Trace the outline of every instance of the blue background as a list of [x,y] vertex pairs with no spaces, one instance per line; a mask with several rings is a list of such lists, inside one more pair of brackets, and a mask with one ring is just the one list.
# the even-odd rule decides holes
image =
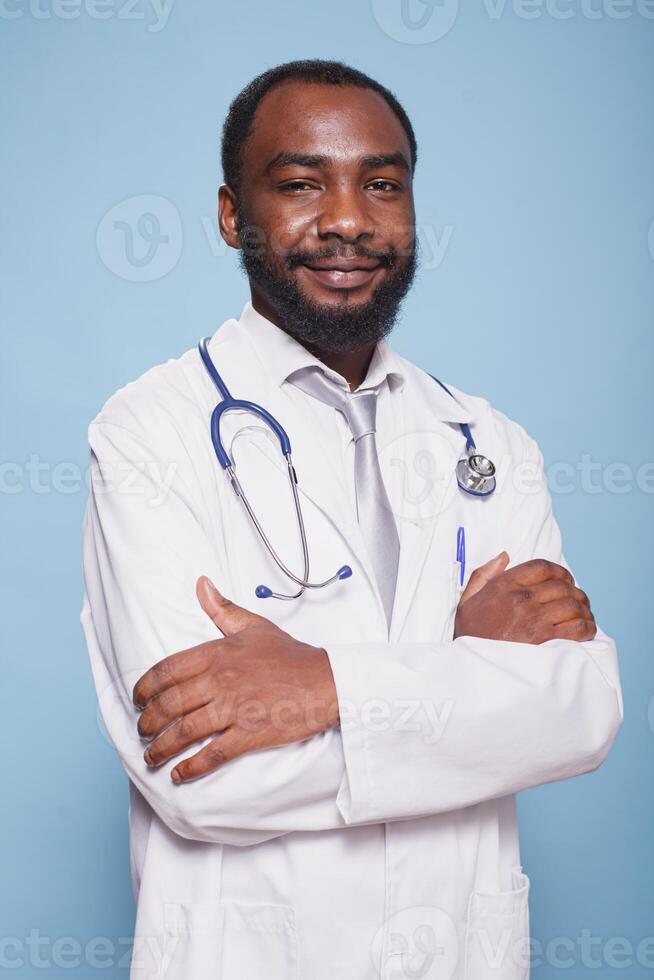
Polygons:
[[[25,960],[13,976],[55,978],[96,973],[54,944],[57,937],[74,937],[84,950],[91,937],[105,936],[117,946],[104,977],[127,977],[124,957],[135,914],[129,881],[126,779],[96,720],[96,700],[79,621],[82,594],[80,545],[87,459],[86,425],[113,391],[154,364],[178,354],[240,310],[247,293],[234,256],[216,238],[214,207],[219,178],[219,133],[228,102],[253,75],[274,64],[298,57],[338,57],[377,77],[397,93],[412,117],[421,149],[415,189],[419,224],[442,244],[441,262],[423,241],[426,263],[392,340],[401,353],[465,390],[484,395],[538,438],[548,465],[592,458],[596,493],[580,481],[553,497],[568,557],[604,629],[619,642],[626,720],[609,759],[596,773],[520,795],[523,864],[532,881],[532,935],[541,943],[568,936],[568,976],[611,977],[625,960],[620,976],[652,976],[654,945],[637,957],[636,944],[654,933],[652,804],[654,731],[651,579],[652,487],[636,486],[637,467],[654,459],[650,435],[654,245],[653,132],[649,115],[653,76],[654,9],[600,0],[561,0],[548,8],[478,0],[446,0],[430,9],[412,0],[403,22],[401,0],[302,2],[175,2],[164,24],[146,1],[107,0],[102,21],[88,4],[55,7],[52,0],[5,0],[0,18],[3,202],[2,458],[5,531],[2,703],[3,844],[0,935],[17,940],[3,955]],[[601,483],[607,465],[627,463],[635,476],[622,494]],[[617,936],[630,941],[634,952],[611,959],[602,946]],[[137,220],[150,206],[140,197],[153,194],[160,228]],[[562,975],[551,957],[532,971],[538,980]],[[586,929],[595,938],[592,969],[579,943]],[[30,929],[48,939],[39,952],[29,945]],[[148,250],[159,234],[169,238],[150,262]],[[34,477],[34,459],[47,467]]]

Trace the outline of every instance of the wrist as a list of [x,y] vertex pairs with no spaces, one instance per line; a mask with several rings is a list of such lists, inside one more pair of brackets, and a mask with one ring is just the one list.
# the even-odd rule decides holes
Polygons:
[[316,668],[315,682],[311,691],[311,697],[314,704],[319,709],[320,725],[321,730],[326,730],[337,725],[340,720],[337,691],[331,666],[327,652],[324,648],[312,647],[312,653]]

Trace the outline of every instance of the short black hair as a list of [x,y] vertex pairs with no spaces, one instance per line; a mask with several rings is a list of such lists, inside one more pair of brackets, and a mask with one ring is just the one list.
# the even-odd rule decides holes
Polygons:
[[287,80],[298,80],[329,85],[352,86],[371,89],[382,96],[401,122],[410,144],[412,172],[415,170],[417,159],[417,144],[413,128],[406,111],[390,90],[364,73],[338,61],[317,59],[288,62],[268,70],[255,77],[236,97],[231,103],[223,126],[221,153],[224,182],[238,194],[240,188],[243,146],[251,132],[252,122],[261,100],[274,87]]

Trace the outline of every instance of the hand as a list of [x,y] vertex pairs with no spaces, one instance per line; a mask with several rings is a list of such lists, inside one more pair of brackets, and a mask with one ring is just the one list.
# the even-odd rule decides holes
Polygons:
[[305,739],[339,723],[337,695],[326,651],[300,642],[263,617],[243,609],[222,596],[205,576],[198,580],[196,590],[201,606],[225,636],[168,656],[145,673],[134,686],[133,701],[143,711],[137,725],[140,736],[154,737],[144,755],[147,765],[158,766],[198,742],[214,734],[218,735],[199,751],[178,763],[170,774],[174,782],[184,782],[212,772],[222,764],[248,752]]
[[508,641],[538,644],[557,638],[580,641],[592,640],[596,633],[596,626],[587,595],[575,586],[573,576],[561,565],[542,559],[535,559],[505,570],[510,558],[505,551],[474,571],[459,602],[455,620],[454,637],[467,635]]

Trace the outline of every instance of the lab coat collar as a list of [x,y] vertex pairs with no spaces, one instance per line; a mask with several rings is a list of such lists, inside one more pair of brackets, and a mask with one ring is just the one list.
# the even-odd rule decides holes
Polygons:
[[[319,366],[327,376],[340,385],[349,388],[347,381],[342,375],[327,366],[290,335],[256,311],[249,300],[243,308],[238,324],[245,329],[255,348],[268,375],[275,384],[282,386],[295,371],[310,366]],[[383,338],[377,343],[362,387],[376,386],[386,379],[392,390],[399,389],[404,385],[405,371],[401,360]]]
[[[283,386],[292,373],[308,366],[318,366],[334,381],[349,388],[345,379],[337,372],[331,369],[308,351],[299,342],[254,309],[251,301],[246,301],[237,324],[246,331],[251,341],[269,380],[279,387]],[[416,370],[390,346],[386,339],[382,338],[376,345],[367,374],[362,387],[377,386],[386,378],[391,390],[403,390],[409,370]],[[457,423],[470,423],[474,421],[474,415],[430,377],[429,416],[435,420]]]

